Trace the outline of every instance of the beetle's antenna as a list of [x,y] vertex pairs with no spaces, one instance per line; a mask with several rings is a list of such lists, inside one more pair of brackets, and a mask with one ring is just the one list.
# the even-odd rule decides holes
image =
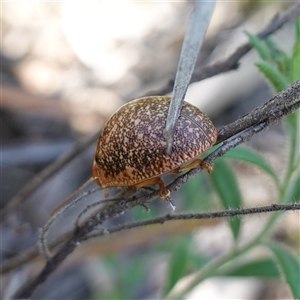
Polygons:
[[77,217],[74,224],[77,229],[80,225],[79,224],[80,219],[82,216],[82,215],[86,214],[86,212],[99,205],[104,203],[118,201],[124,200],[124,198],[113,198],[111,199],[103,199],[99,201],[93,203],[86,206],[84,210],[80,212],[80,213]]
[[87,185],[93,181],[94,181],[94,177],[91,177],[76,190],[68,196],[52,210],[50,214],[51,217],[64,205],[77,194],[84,189]]
[[[59,208],[55,211],[53,211],[53,215],[51,217],[44,226],[40,229],[39,244],[39,248],[41,253],[49,260],[51,256],[51,254],[46,243],[46,235],[53,222],[56,220],[68,210],[72,207],[78,202],[85,197],[89,195],[102,189],[100,186],[96,188],[88,191],[83,193],[83,194],[62,207],[63,203],[61,203],[60,208]],[[72,192],[72,196],[77,192],[83,188],[83,185],[86,186],[90,179],[89,180],[81,186],[78,190],[73,193]]]

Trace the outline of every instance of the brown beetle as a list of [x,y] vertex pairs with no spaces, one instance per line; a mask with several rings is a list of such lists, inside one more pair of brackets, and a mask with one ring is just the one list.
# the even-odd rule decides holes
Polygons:
[[173,146],[169,155],[166,151],[167,146],[164,131],[170,101],[170,97],[162,96],[152,96],[134,100],[126,104],[111,116],[105,125],[97,142],[92,172],[94,180],[98,185],[104,188],[125,186],[137,188],[159,184],[160,198],[167,198],[170,193],[161,179],[162,175],[168,173],[176,174],[202,165],[210,173],[213,169],[212,165],[203,162],[199,156],[213,146],[217,138],[217,130],[209,118],[196,107],[186,102],[183,103],[182,109],[175,129]]

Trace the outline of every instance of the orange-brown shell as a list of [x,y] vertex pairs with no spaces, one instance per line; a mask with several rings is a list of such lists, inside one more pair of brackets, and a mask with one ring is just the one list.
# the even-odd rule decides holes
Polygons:
[[183,103],[182,110],[175,129],[173,146],[170,154],[166,154],[166,141],[164,135],[164,131],[170,99],[170,97],[156,96],[151,96],[134,100],[124,105],[116,112],[111,117],[106,123],[100,136],[97,142],[93,170],[93,175],[97,183],[102,187],[119,186],[132,186],[138,183],[161,175],[177,168],[196,158],[211,147],[216,142],[217,136],[217,130],[209,118],[196,107],[186,102]]

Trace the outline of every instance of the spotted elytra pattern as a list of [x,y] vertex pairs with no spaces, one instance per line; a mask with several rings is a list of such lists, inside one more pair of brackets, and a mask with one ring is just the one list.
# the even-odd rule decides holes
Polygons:
[[156,96],[151,96],[134,100],[124,105],[107,121],[97,142],[93,170],[93,177],[97,184],[103,187],[120,186],[127,186],[138,187],[155,184],[161,182],[148,180],[157,177],[159,181],[161,175],[177,169],[194,160],[200,155],[211,147],[216,142],[217,136],[217,130],[209,118],[196,107],[186,102],[183,103],[182,109],[175,129],[173,146],[170,154],[166,153],[167,144],[164,135],[164,131],[170,99],[170,97]]

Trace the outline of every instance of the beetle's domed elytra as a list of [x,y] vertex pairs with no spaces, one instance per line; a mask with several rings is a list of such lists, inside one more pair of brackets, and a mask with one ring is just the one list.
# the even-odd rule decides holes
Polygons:
[[184,165],[198,158],[198,156],[209,149],[216,142],[217,136],[217,130],[209,118],[196,107],[186,102],[183,103],[182,109],[175,129],[173,146],[170,154],[166,153],[167,144],[164,136],[164,132],[170,100],[170,97],[156,96],[146,97],[131,101],[123,106],[116,112],[112,115],[105,125],[101,134],[97,142],[93,170],[93,176],[96,182],[102,187],[123,186],[140,187],[155,184],[160,184],[161,191],[163,183],[159,182],[161,175],[179,169]]

